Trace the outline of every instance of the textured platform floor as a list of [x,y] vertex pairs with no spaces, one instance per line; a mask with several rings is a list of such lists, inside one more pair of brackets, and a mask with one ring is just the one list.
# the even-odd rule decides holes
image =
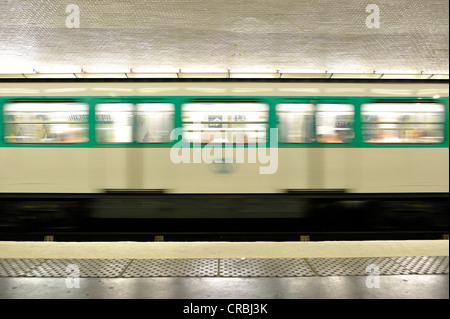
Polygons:
[[[429,241],[316,242],[271,242],[241,243],[213,242],[209,243],[141,242],[91,243],[29,242],[0,242],[0,298],[11,299],[92,299],[261,299],[393,299],[449,299],[449,240]],[[67,280],[73,276],[79,276],[79,288],[69,287]],[[368,287],[378,280],[379,286]]]
[[319,242],[0,242],[0,259],[12,258],[21,259],[239,259],[243,258],[252,259],[279,258],[284,259],[309,258],[359,258],[434,256],[449,256],[449,240],[413,240],[411,241],[367,241]]
[[290,299],[405,299],[449,299],[449,256],[424,257],[305,259],[171,259],[137,260],[63,259],[52,260],[38,259],[0,259],[0,299],[104,299]]
[[58,259],[54,260],[36,259],[0,259],[0,277],[15,277],[64,278],[73,275],[82,278],[138,278],[161,277],[236,277],[240,278],[263,277],[300,277],[357,276],[367,276],[373,274],[382,276],[389,275],[426,275],[449,274],[449,256],[423,256],[421,257],[373,258],[293,259],[177,259],[123,260],[77,259]]

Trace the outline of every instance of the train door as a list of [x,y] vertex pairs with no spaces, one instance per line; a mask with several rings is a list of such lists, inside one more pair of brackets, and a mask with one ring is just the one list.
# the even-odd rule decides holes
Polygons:
[[350,188],[349,172],[351,163],[352,153],[351,148],[354,137],[354,132],[353,127],[355,110],[354,105],[344,100],[324,100],[315,102],[315,142],[309,153],[309,166],[308,185],[310,189],[344,191]]
[[103,172],[101,188],[105,190],[119,190],[134,191],[164,189],[169,188],[166,165],[169,159],[170,132],[173,128],[174,110],[174,105],[169,103],[143,102],[139,100],[132,103],[110,103],[96,104],[96,139],[100,146],[100,150],[97,155],[101,167],[99,169]]
[[131,103],[109,102],[111,103],[100,103],[95,106],[95,118],[96,122],[95,137],[98,147],[94,149],[93,158],[93,162],[95,166],[93,174],[94,178],[95,188],[105,191],[112,190],[122,190],[129,189],[133,182],[130,173],[130,162],[134,161],[133,156],[133,120],[134,105]]
[[275,175],[277,187],[281,190],[286,191],[306,190],[311,188],[309,178],[311,163],[311,158],[310,154],[314,141],[314,104],[307,100],[292,100],[277,104],[275,108],[277,116],[277,122],[279,142],[279,162],[277,174]]
[[134,189],[143,190],[154,192],[164,192],[172,188],[172,183],[173,179],[170,161],[170,153],[172,142],[171,137],[171,133],[175,125],[175,105],[164,101],[139,101],[135,106],[135,126],[134,137],[136,146],[132,151],[132,161],[130,161],[130,175],[133,184],[129,186]]

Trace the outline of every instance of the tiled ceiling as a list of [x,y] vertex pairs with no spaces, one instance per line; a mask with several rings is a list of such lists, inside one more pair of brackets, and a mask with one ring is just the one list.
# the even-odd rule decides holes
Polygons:
[[[330,72],[353,73],[408,73],[449,74],[449,0],[344,0],[121,0],[0,0],[0,73],[23,73],[35,71],[44,73],[85,72],[129,72],[131,68],[136,72],[171,72],[181,70],[188,72],[240,71],[245,72]],[[365,12],[368,4],[376,4],[380,11],[380,28],[369,28],[365,21],[371,13]],[[68,28],[66,23],[76,12],[66,10],[74,5],[78,6],[80,13],[80,28]]]

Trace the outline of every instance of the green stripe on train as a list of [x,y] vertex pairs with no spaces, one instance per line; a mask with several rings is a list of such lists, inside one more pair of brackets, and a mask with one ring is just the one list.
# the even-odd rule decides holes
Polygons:
[[[279,97],[241,96],[237,97],[227,96],[209,96],[137,97],[133,96],[113,97],[51,97],[44,96],[40,97],[12,97],[0,98],[0,147],[33,148],[155,148],[170,148],[179,141],[174,141],[169,143],[143,144],[135,142],[124,144],[100,144],[95,141],[95,105],[103,103],[172,103],[175,107],[175,119],[174,127],[182,127],[181,112],[181,106],[186,103],[191,103],[197,101],[249,101],[268,104],[270,108],[269,115],[269,128],[277,128],[277,122],[275,108],[277,104],[290,103],[326,104],[338,103],[353,104],[355,108],[354,129],[355,137],[351,143],[345,144],[327,144],[316,142],[306,144],[286,143],[279,142],[279,148],[449,148],[449,97],[439,98],[409,97],[405,98],[399,97],[320,97],[316,96],[302,97]],[[17,101],[42,101],[68,101],[89,104],[89,141],[81,144],[13,144],[5,142],[4,133],[4,122],[3,105]],[[444,141],[438,144],[371,144],[363,141],[361,116],[361,105],[368,103],[373,103],[379,101],[387,102],[406,101],[416,102],[430,101],[441,103],[445,108]],[[269,147],[270,133],[269,131],[266,147]],[[232,147],[255,147],[253,146],[239,146],[235,145]],[[185,146],[196,147],[187,143]]]

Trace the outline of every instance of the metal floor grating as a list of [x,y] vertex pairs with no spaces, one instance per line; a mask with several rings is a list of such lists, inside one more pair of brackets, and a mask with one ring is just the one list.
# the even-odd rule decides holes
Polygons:
[[309,262],[312,268],[316,271],[319,276],[362,276],[366,275],[372,271],[372,267],[376,266],[380,274],[385,275],[398,275],[409,274],[407,268],[398,263],[392,258],[340,258],[336,259],[310,259]]
[[218,277],[218,263],[216,259],[166,259],[168,260],[161,259],[155,260],[133,260],[129,266],[123,274],[123,277],[129,278],[150,277]]
[[27,272],[24,276],[27,277],[51,277],[49,278],[67,277],[74,269],[73,264],[79,270],[81,278],[113,278],[120,277],[126,265],[131,262],[127,260],[120,260],[78,259],[56,259],[52,260],[47,260],[43,263]]
[[220,261],[220,273],[221,277],[309,277],[315,275],[304,259],[225,259]]
[[433,257],[420,256],[421,257],[371,258],[347,258],[275,259],[156,259],[142,260],[118,259],[0,259],[0,277],[25,277],[64,278],[73,273],[74,269],[79,270],[79,278],[137,278],[160,277],[275,277],[352,276],[366,276],[375,269],[381,275],[408,275],[449,274],[449,256]]
[[35,268],[46,261],[45,259],[0,259],[0,277],[20,277],[24,276]]
[[404,267],[412,274],[434,274],[449,273],[449,256],[442,256],[440,257],[403,257],[397,258],[396,262],[400,263]]

